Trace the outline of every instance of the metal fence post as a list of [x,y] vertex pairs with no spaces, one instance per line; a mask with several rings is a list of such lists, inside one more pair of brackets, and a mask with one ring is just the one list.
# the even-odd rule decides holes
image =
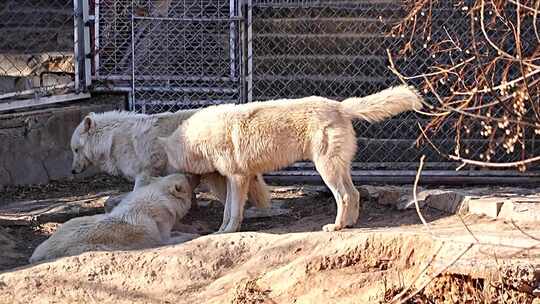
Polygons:
[[252,36],[251,21],[252,11],[251,0],[239,0],[240,5],[241,21],[239,30],[241,43],[241,58],[240,62],[241,66],[241,80],[239,85],[241,94],[241,98],[240,99],[242,103],[247,103],[252,101]]
[[135,82],[135,41],[134,26],[135,28],[134,21],[134,1],[132,0],[131,3],[130,23],[131,31],[131,86],[131,106],[134,108],[130,108],[130,110],[134,110],[136,101]]
[[94,71],[94,75],[99,78],[99,71],[100,61],[99,55],[100,43],[99,45],[100,28],[99,24],[100,16],[99,18],[100,12],[100,0],[95,0],[94,3],[94,48],[95,52],[93,57],[95,69]]
[[252,23],[253,25],[252,14],[253,7],[252,0],[246,0],[247,4],[247,14],[246,18],[247,28],[247,70],[246,81],[247,91],[246,96],[247,102],[253,102],[253,46],[252,44],[253,40]]
[[80,0],[73,0],[74,10],[74,65],[75,77],[74,84],[74,88],[77,93],[80,92],[80,77],[82,70],[81,58],[81,54],[84,54],[84,47],[81,42],[81,38],[83,35],[82,30],[82,10],[80,4]]
[[78,93],[82,91],[86,92],[88,87],[91,83],[91,58],[90,35],[90,27],[89,5],[88,0],[74,0],[74,44],[75,78],[75,88]]
[[91,74],[91,59],[92,55],[91,46],[90,27],[92,24],[92,20],[90,19],[89,8],[89,0],[82,0],[82,20],[84,25],[83,29],[84,59],[83,63],[84,65],[84,86],[83,91],[87,91],[88,87],[90,86],[92,81]]
[[230,57],[230,77],[233,78],[236,76],[236,38],[236,22],[238,22],[234,19],[238,16],[237,4],[241,1],[237,0],[229,0],[229,16],[231,20],[230,23],[229,39]]

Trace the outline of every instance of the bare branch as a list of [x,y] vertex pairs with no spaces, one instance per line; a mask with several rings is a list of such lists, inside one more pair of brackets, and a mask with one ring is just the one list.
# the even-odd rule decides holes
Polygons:
[[540,161],[540,156],[529,158],[521,161],[502,163],[497,163],[478,161],[473,160],[464,158],[454,155],[449,155],[450,158],[457,161],[460,161],[466,164],[479,166],[483,167],[500,168],[506,168],[517,167]]

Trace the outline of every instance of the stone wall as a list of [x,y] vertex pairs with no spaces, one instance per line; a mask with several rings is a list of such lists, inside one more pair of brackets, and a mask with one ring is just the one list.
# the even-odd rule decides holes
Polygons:
[[[65,106],[8,114],[0,114],[0,187],[6,185],[45,184],[52,180],[58,180],[72,177],[71,170],[72,154],[70,148],[70,141],[72,132],[80,122],[84,116],[90,112],[99,112],[125,108],[125,98],[121,96],[110,96],[106,98],[100,97],[69,104]],[[89,171],[86,176],[93,173]]]

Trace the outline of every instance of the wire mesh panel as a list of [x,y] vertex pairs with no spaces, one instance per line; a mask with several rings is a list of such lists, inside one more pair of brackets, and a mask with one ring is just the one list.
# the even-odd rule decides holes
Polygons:
[[100,11],[99,20],[99,53],[98,78],[104,80],[130,80],[133,101],[132,108],[137,111],[148,112],[158,112],[197,107],[221,103],[238,102],[241,97],[241,70],[242,48],[239,32],[240,27],[239,6],[233,1],[194,0],[184,1],[132,1],[119,1],[109,2],[101,0],[99,4]]
[[95,9],[96,21],[94,46],[95,52],[94,59],[96,68],[94,74],[94,79],[98,81],[95,85],[97,87],[109,87],[112,89],[119,89],[123,87],[129,87],[128,83],[131,78],[131,62],[132,58],[131,47],[131,0],[95,0]]
[[74,87],[75,66],[73,53],[74,47],[74,37],[73,0],[53,0],[49,1],[29,0],[2,0],[0,4],[0,104],[12,103],[18,99],[39,98],[56,94],[61,94],[72,91]]
[[[294,98],[312,95],[317,95],[340,100],[353,96],[364,96],[401,83],[389,68],[389,53],[398,69],[408,75],[420,75],[427,72],[434,62],[449,59],[444,57],[444,52],[434,55],[423,46],[427,43],[447,39],[449,31],[456,36],[467,36],[470,29],[470,21],[461,1],[435,1],[429,13],[433,21],[428,41],[419,32],[418,36],[392,35],[392,29],[407,16],[411,8],[403,1],[394,0],[366,1],[335,0],[329,1],[305,1],[253,0],[252,30],[253,34],[253,100],[266,100],[280,98]],[[459,117],[451,117],[437,127],[437,132],[430,134],[431,144],[424,142],[420,145],[415,142],[420,135],[419,126],[426,127],[432,118],[409,112],[377,124],[355,122],[358,139],[358,152],[355,165],[361,169],[415,169],[422,154],[427,154],[427,169],[454,169],[460,164],[448,160],[443,155],[453,154],[456,145],[471,155],[481,155],[488,147],[488,140],[479,134],[482,128],[479,121],[471,122],[471,134],[461,137],[458,145],[456,123]],[[532,133],[527,140],[527,154],[538,155],[540,151]],[[499,162],[515,160],[516,156],[497,152]],[[407,53],[399,52],[409,45],[415,45],[414,51]],[[529,40],[535,40],[532,25],[527,29]],[[428,102],[436,102],[433,95],[425,94]],[[416,88],[423,88],[418,80]],[[437,146],[438,152],[431,146]]]
[[[279,98],[294,98],[315,95],[341,100],[348,97],[368,95],[397,84],[397,79],[388,68],[387,49],[396,49],[401,40],[389,35],[392,25],[400,21],[407,12],[400,1],[272,1],[254,0],[253,7],[253,100],[265,100]],[[413,146],[418,132],[416,124],[419,118],[414,113],[408,113],[379,124],[355,123],[358,137],[358,155],[355,161],[367,163],[372,167],[393,168],[400,166],[409,166],[418,160],[419,151]]]

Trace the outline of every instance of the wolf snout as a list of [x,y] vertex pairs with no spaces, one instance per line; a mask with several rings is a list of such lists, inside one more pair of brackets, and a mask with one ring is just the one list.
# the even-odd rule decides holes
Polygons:
[[81,172],[81,170],[73,169],[72,168],[71,173],[75,175],[76,174],[82,173]]

